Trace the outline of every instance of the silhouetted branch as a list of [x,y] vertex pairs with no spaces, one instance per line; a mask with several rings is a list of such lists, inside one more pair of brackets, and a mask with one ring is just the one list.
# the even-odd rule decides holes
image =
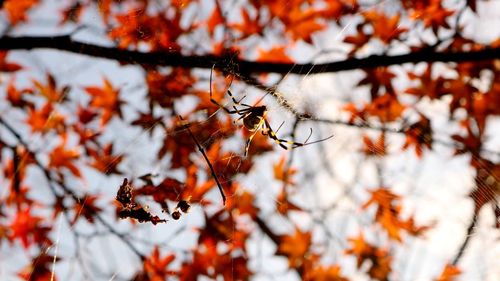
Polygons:
[[477,222],[478,214],[479,213],[476,212],[475,211],[468,228],[467,229],[466,236],[454,259],[452,263],[453,265],[457,265],[459,261],[464,253],[467,246],[472,236]]
[[309,63],[305,64],[281,63],[270,63],[241,60],[233,57],[209,55],[184,55],[177,51],[167,52],[145,52],[126,50],[113,47],[100,46],[73,40],[69,34],[60,36],[34,37],[29,36],[17,37],[5,36],[0,39],[0,50],[18,50],[51,49],[70,52],[78,54],[115,60],[122,62],[133,64],[165,66],[179,66],[189,68],[211,68],[215,65],[219,69],[226,70],[228,59],[233,66],[237,66],[240,73],[281,73],[308,74],[337,72],[349,70],[371,68],[409,63],[428,62],[459,62],[488,60],[500,58],[500,48],[486,48],[478,51],[462,52],[437,52],[433,50],[426,50],[400,55],[389,56],[385,55],[374,55],[364,58],[352,58],[340,61],[318,64]]

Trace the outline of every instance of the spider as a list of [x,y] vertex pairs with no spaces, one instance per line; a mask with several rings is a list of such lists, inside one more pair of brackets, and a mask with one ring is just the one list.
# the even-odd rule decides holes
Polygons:
[[[241,119],[244,127],[251,132],[253,132],[246,142],[244,156],[246,157],[248,154],[249,147],[252,140],[259,131],[265,136],[267,136],[276,142],[281,147],[286,150],[325,141],[333,137],[333,135],[323,139],[317,140],[312,142],[308,142],[312,134],[312,127],[310,130],[310,134],[303,143],[277,138],[276,132],[280,129],[284,122],[279,127],[276,131],[273,130],[266,118],[267,108],[265,105],[257,106],[258,105],[252,106],[241,102],[246,96],[237,101],[229,89],[227,90],[227,94],[230,96],[233,103],[232,109],[229,108],[221,104],[212,98],[212,77],[213,67],[210,74],[210,101],[230,115],[235,114],[240,116],[233,122],[237,123]],[[239,105],[244,108],[237,108],[237,105]]]

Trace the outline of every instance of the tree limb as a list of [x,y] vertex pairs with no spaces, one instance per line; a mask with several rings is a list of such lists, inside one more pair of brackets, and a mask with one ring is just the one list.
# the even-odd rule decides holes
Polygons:
[[456,266],[460,260],[463,255],[468,244],[474,232],[478,217],[478,213],[474,211],[474,214],[467,229],[466,236],[455,257],[452,262],[452,264]]
[[177,51],[167,52],[143,52],[120,49],[115,47],[105,47],[73,40],[69,34],[59,36],[35,37],[26,36],[20,37],[3,36],[0,40],[0,50],[18,50],[51,49],[70,52],[89,56],[103,58],[133,64],[164,66],[179,66],[189,68],[211,68],[215,65],[219,69],[226,70],[228,59],[234,65],[238,66],[239,73],[277,73],[284,74],[288,73],[301,74],[327,73],[394,65],[398,65],[406,63],[431,62],[456,62],[490,60],[500,58],[500,48],[486,48],[478,51],[462,52],[438,52],[430,50],[421,51],[400,55],[389,56],[385,55],[374,55],[364,58],[351,58],[340,61],[318,64],[268,63],[243,60],[226,56],[205,55],[201,56],[193,55],[184,55]]

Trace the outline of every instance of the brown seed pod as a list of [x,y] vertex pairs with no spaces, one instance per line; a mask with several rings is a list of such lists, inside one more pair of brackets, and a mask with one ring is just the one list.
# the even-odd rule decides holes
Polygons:
[[176,211],[173,212],[172,215],[171,215],[174,220],[178,220],[181,216],[181,213],[180,212],[176,210]]
[[177,207],[178,208],[184,213],[187,213],[189,210],[191,206],[190,206],[189,202],[185,200],[182,200],[178,202]]

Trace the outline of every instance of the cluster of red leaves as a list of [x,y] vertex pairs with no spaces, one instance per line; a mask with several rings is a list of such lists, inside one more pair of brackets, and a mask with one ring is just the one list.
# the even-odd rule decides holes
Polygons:
[[176,13],[172,18],[167,18],[160,14],[154,16],[148,15],[144,9],[133,9],[124,14],[117,15],[116,18],[118,25],[110,31],[109,35],[113,40],[118,40],[120,48],[137,47],[139,43],[145,43],[149,45],[153,51],[177,51],[181,48],[176,41],[187,30],[183,30],[180,25],[180,14]]
[[27,20],[27,12],[33,7],[38,4],[39,0],[4,0],[3,3],[3,8],[7,14],[9,20],[12,25],[14,25]]
[[391,192],[389,189],[382,187],[371,192],[371,198],[362,207],[366,208],[373,204],[377,205],[376,206],[375,221],[378,222],[387,233],[390,238],[401,242],[401,230],[405,230],[408,234],[418,236],[428,229],[428,226],[416,226],[413,217],[411,217],[406,220],[402,220],[400,216],[401,209],[401,205],[396,202],[401,198],[399,196]]
[[357,260],[357,267],[361,268],[365,262],[369,263],[368,274],[372,279],[383,281],[389,280],[389,275],[392,269],[391,266],[392,257],[387,249],[377,247],[367,242],[362,233],[358,237],[354,238],[350,238],[349,241],[351,244],[351,249],[346,250],[346,254],[351,254],[355,256]]

